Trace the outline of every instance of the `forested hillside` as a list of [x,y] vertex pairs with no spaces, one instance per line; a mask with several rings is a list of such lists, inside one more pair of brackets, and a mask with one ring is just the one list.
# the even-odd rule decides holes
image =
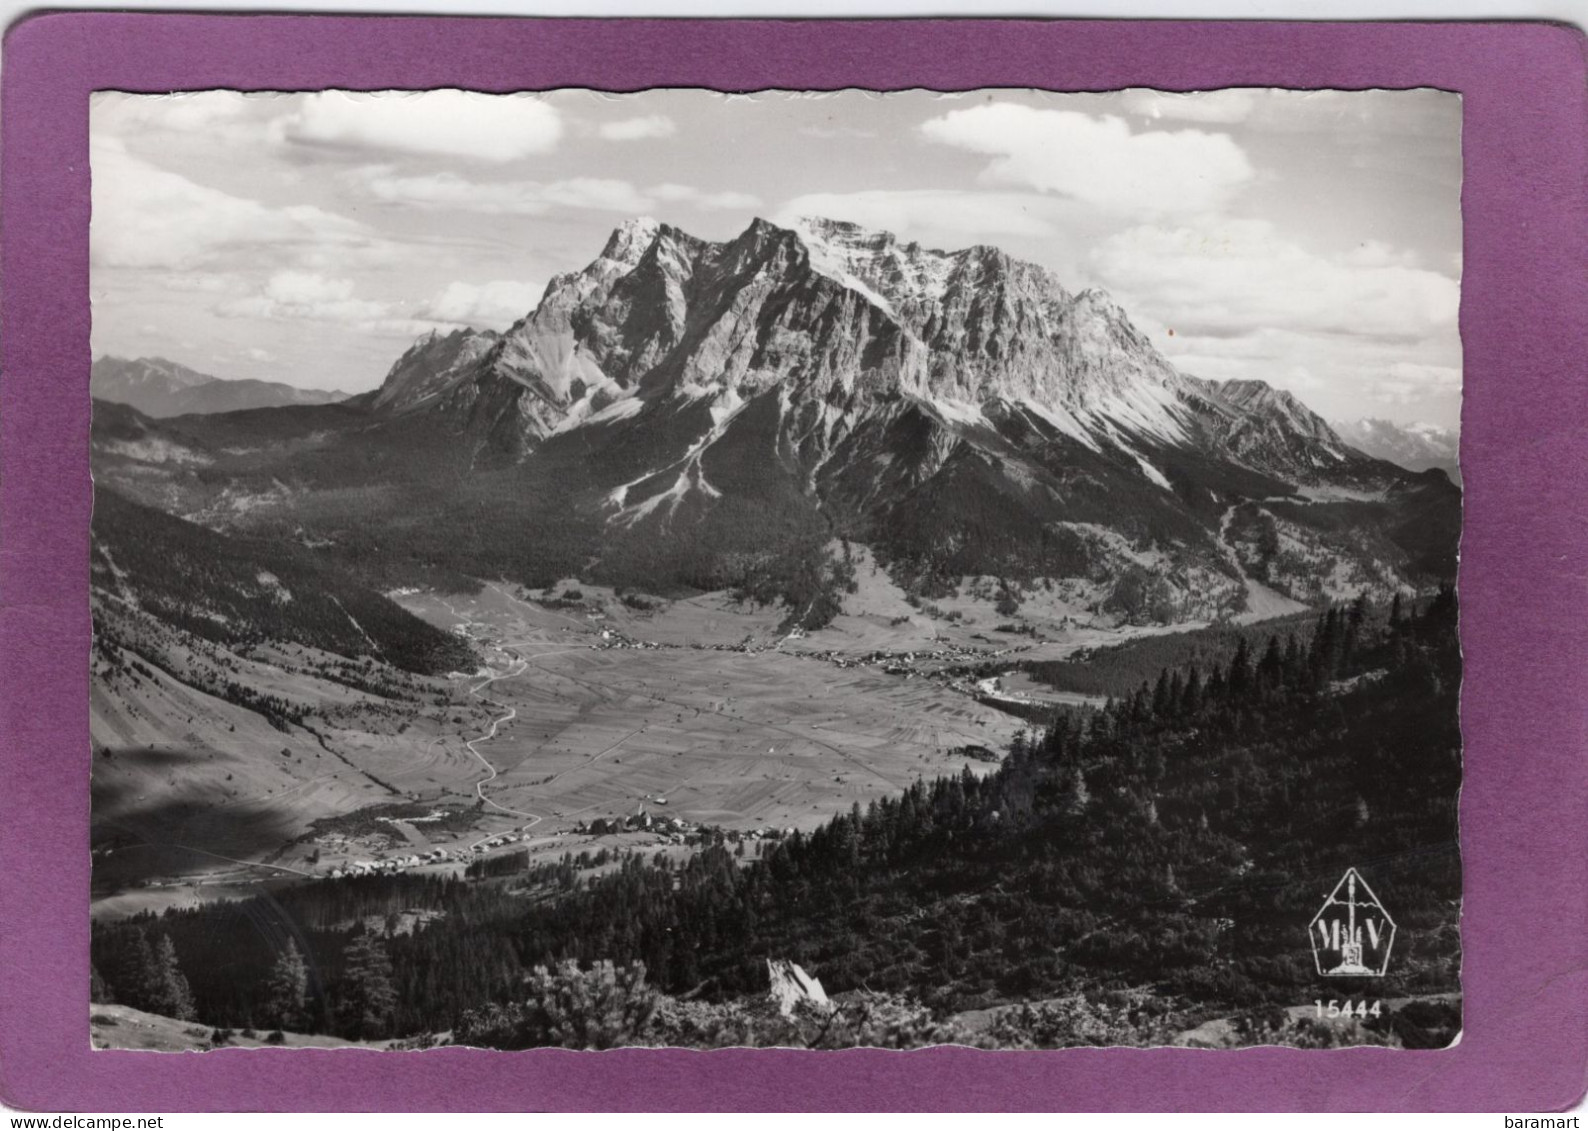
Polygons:
[[197,636],[231,646],[270,642],[292,642],[353,658],[370,656],[410,671],[429,674],[473,669],[474,659],[467,643],[417,618],[388,599],[313,559],[306,550],[292,543],[226,536],[129,500],[103,487],[95,489],[92,568],[93,587],[112,597]]
[[[1307,1004],[1318,994],[1307,923],[1348,866],[1360,870],[1398,922],[1394,962],[1370,990],[1382,998],[1459,992],[1459,662],[1454,591],[1447,589],[1424,607],[1375,613],[1363,603],[1320,616],[1304,648],[1271,637],[1260,650],[1239,644],[1228,664],[1170,670],[1107,707],[1015,744],[995,773],[941,778],[772,844],[756,859],[723,842],[679,863],[628,856],[619,870],[591,872],[574,858],[513,877],[470,881],[406,878],[318,883],[251,900],[95,927],[94,960],[110,994],[126,993],[119,973],[152,935],[168,935],[189,976],[198,1015],[212,1025],[268,1024],[271,973],[291,935],[307,954],[313,1013],[327,1031],[354,1038],[449,1030],[486,1002],[523,1000],[525,974],[540,965],[642,962],[653,987],[707,1002],[734,1002],[765,994],[767,957],[793,958],[835,992],[891,993],[938,1016],[1004,1003],[1135,992],[1144,1008],[1216,1015]],[[398,991],[368,1019],[370,964]],[[1146,1015],[1123,1024],[1145,1042],[1155,1030]],[[1328,996],[1349,996],[1369,988],[1334,979]],[[1047,1043],[1084,1043],[1084,1032],[1054,1030]]]
[[[1269,637],[1276,637],[1286,649],[1293,635],[1299,648],[1307,645],[1318,618],[1307,612],[1248,625],[1216,624],[1183,632],[1137,637],[1115,645],[1082,649],[1061,660],[1021,661],[1017,666],[1035,679],[1058,690],[1096,696],[1120,697],[1134,694],[1142,682],[1155,680],[1163,670],[1188,669],[1195,664],[1205,671],[1215,666],[1225,669],[1243,644],[1249,654],[1264,647]],[[992,675],[1007,669],[1007,665],[988,664],[984,674]],[[1390,611],[1381,607],[1376,619],[1381,621]]]

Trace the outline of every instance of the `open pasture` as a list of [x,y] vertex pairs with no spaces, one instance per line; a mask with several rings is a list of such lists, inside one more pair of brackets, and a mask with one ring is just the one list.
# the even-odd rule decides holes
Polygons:
[[904,788],[915,778],[956,771],[966,762],[948,751],[967,742],[1001,747],[1018,727],[1018,722],[932,684],[773,652],[748,654],[687,649],[654,651],[594,650],[533,661],[522,675],[492,684],[491,699],[518,713],[481,751],[501,773],[488,794],[499,803],[540,816],[554,828],[635,812],[640,806],[692,821],[736,827],[813,825],[856,802]]
[[[851,805],[963,767],[986,768],[950,753],[966,743],[1002,748],[1021,724],[934,683],[772,650],[744,652],[685,646],[648,649],[599,647],[606,622],[518,600],[501,588],[487,587],[477,598],[415,596],[404,603],[441,624],[464,624],[486,652],[496,677],[479,694],[510,718],[476,748],[499,773],[484,789],[496,804],[537,817],[536,834],[561,832],[593,819],[627,816],[643,806],[655,815],[730,827],[812,827]],[[701,598],[692,615],[705,619],[709,606]],[[745,638],[743,625],[726,633],[735,641]],[[711,612],[727,625],[727,609]],[[523,823],[502,813],[501,824]],[[642,638],[625,624],[619,630]]]

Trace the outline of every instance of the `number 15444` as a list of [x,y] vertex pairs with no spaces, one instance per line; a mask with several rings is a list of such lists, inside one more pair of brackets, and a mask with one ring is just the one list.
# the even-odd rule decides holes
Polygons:
[[1317,1018],[1365,1018],[1370,1016],[1377,1017],[1382,1013],[1381,1001],[1375,1000],[1370,1003],[1366,1000],[1355,1001],[1331,999],[1326,1002],[1319,999],[1314,999]]

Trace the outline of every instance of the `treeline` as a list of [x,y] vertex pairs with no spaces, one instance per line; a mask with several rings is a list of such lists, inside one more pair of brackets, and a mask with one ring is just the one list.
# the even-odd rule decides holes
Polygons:
[[[1118,697],[1133,694],[1143,680],[1152,681],[1165,669],[1186,669],[1196,664],[1205,671],[1214,665],[1227,665],[1242,642],[1250,650],[1263,648],[1270,637],[1277,637],[1282,647],[1293,634],[1301,647],[1306,645],[1317,622],[1316,614],[1304,613],[1251,625],[1222,624],[1180,632],[1138,637],[1120,644],[1083,650],[1064,660],[1026,661],[1016,665],[1035,679],[1059,690],[1089,695]],[[996,674],[1007,669],[1007,665],[989,665],[975,674]],[[1388,611],[1381,607],[1373,616],[1382,621]]]
[[[778,843],[759,859],[743,860],[716,846],[682,861],[626,857],[617,870],[583,877],[575,861],[532,878],[464,883],[406,877],[355,885],[319,883],[281,892],[279,909],[262,900],[166,914],[157,926],[172,936],[207,1024],[254,1024],[283,934],[299,931],[328,1027],[343,1036],[344,949],[370,918],[421,907],[439,912],[408,932],[393,929],[382,938],[398,993],[388,1031],[396,1035],[449,1028],[469,1009],[514,999],[532,968],[642,962],[659,991],[722,1003],[765,992],[765,958],[790,958],[819,976],[828,990],[907,994],[939,1013],[1006,1002],[1139,988],[1218,1011],[1309,1000],[1315,982],[1306,924],[1348,866],[1364,874],[1399,924],[1394,963],[1372,990],[1383,997],[1459,990],[1457,796],[1460,780],[1456,601],[1448,589],[1422,609],[1375,613],[1364,604],[1325,612],[1304,645],[1290,633],[1250,648],[1241,640],[1228,661],[1164,671],[1097,711],[1065,718],[1043,734],[1017,740],[997,772],[926,781]],[[95,926],[95,963],[103,972],[131,929],[154,921]],[[274,944],[257,919],[268,914],[279,924]]]
[[199,657],[189,654],[187,667],[178,670],[169,669],[170,653],[161,645],[172,630],[167,624],[149,632],[153,619],[128,609],[109,609],[95,601],[94,608],[94,676],[113,687],[123,681],[136,688],[145,682],[157,687],[154,667],[168,672],[171,677],[200,690],[258,714],[282,732],[292,724],[302,725],[308,714],[308,707],[276,694],[262,692],[231,677],[223,657],[203,657],[217,661],[214,666],[199,661]]
[[[90,956],[99,981],[96,998],[145,1008],[130,977],[141,934],[168,938],[191,991],[196,1016],[206,1024],[239,1029],[281,1028],[366,1039],[445,1028],[468,1007],[497,998],[519,983],[525,971],[509,943],[480,936],[483,923],[524,915],[525,901],[495,885],[471,885],[453,878],[402,873],[314,882],[255,897],[94,925]],[[303,966],[301,999],[291,1019],[279,1016],[278,964],[295,952]],[[419,911],[435,917],[429,927],[415,927],[403,917]]]

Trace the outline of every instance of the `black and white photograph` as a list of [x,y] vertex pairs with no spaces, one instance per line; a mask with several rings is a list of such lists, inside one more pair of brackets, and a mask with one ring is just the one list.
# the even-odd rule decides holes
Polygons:
[[1458,557],[1461,528],[1461,97],[1442,90],[1196,92],[645,90],[95,93],[90,110],[92,361],[92,1040],[96,1048],[920,1048],[1451,1046],[1462,1033]]

